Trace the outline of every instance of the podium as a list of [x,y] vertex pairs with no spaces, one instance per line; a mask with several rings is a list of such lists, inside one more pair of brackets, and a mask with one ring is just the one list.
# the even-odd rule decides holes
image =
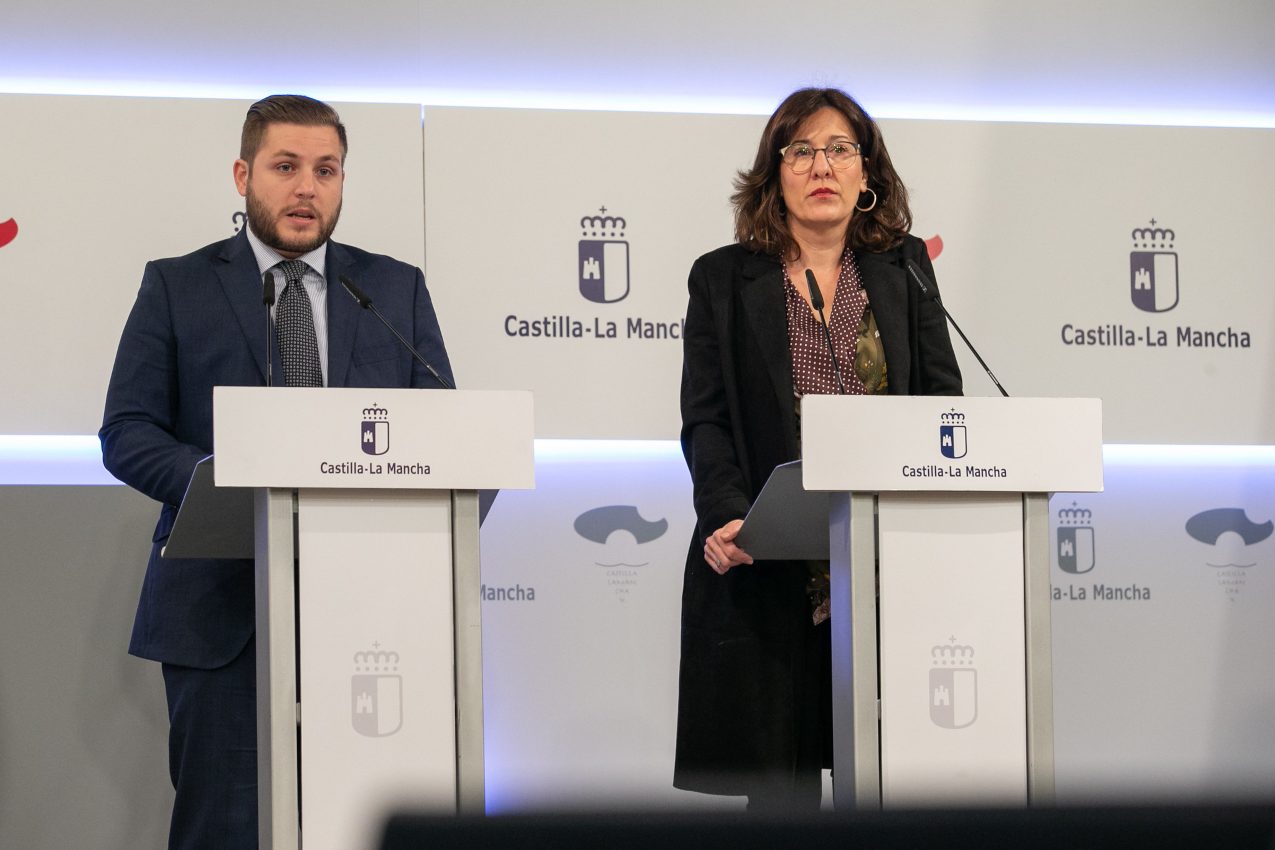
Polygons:
[[802,479],[809,511],[826,499],[833,655],[834,799],[837,809],[921,806],[1048,804],[1054,800],[1048,500],[1051,491],[1089,492],[1102,490],[1101,402],[1096,399],[808,396],[802,400]]
[[[249,488],[256,566],[259,846],[294,850],[303,836],[306,850],[373,846],[386,813],[399,807],[481,815],[484,808],[478,490],[534,487],[533,416],[531,393],[383,389],[217,387],[214,391],[215,481],[221,504],[216,515],[179,517],[179,522],[212,527],[242,520],[248,513],[227,508],[225,488]],[[226,557],[235,537],[223,528],[206,535],[220,550],[186,554]],[[184,502],[183,513],[200,510]]]

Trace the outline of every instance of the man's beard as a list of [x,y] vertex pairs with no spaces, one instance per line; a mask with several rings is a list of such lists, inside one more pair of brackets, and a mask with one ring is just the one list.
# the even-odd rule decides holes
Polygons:
[[[330,218],[317,234],[309,238],[286,239],[280,234],[275,217],[253,192],[251,181],[249,179],[246,197],[247,204],[246,208],[248,225],[256,236],[265,244],[281,252],[301,255],[317,249],[327,241],[335,229],[341,210],[340,201]],[[314,211],[317,218],[319,212]]]

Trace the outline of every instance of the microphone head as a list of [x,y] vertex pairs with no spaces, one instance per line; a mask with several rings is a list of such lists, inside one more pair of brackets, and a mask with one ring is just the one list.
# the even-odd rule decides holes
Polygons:
[[342,275],[338,278],[342,285],[355,301],[364,309],[369,309],[372,305],[371,299],[357,287],[348,276]]
[[805,271],[805,275],[810,295],[812,305],[816,311],[822,311],[824,308],[824,301],[820,290],[816,281],[815,275],[811,269],[807,268]]
[[266,271],[263,277],[263,305],[269,308],[274,307],[276,293],[275,280],[272,272]]
[[932,300],[936,300],[936,295],[928,284],[926,276],[917,263],[913,259],[907,258],[905,263],[909,276],[915,283],[925,298]]

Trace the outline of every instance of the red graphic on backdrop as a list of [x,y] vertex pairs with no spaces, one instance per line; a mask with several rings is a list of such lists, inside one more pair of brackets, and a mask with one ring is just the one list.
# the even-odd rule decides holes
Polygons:
[[926,245],[928,255],[931,261],[936,260],[943,250],[943,242],[941,236],[936,235],[928,239],[924,240]]
[[15,219],[11,218],[6,221],[0,223],[0,247],[3,247],[14,240],[18,232],[18,226]]

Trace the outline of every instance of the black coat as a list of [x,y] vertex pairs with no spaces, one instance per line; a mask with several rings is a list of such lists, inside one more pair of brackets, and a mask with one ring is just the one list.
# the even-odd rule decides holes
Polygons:
[[[674,784],[679,788],[718,794],[746,794],[754,776],[781,777],[794,769],[796,664],[811,620],[804,564],[771,561],[739,566],[720,577],[703,561],[704,537],[730,521],[744,516],[775,466],[799,457],[782,269],[778,260],[731,244],[699,258],[690,270],[681,394],[682,446],[691,474],[697,526],[687,557],[683,590],[679,710]],[[856,260],[881,337],[891,394],[960,395],[962,382],[942,313],[907,279],[903,258],[913,258],[933,280],[933,271],[922,241],[910,235],[898,248],[882,253],[856,252]]]

